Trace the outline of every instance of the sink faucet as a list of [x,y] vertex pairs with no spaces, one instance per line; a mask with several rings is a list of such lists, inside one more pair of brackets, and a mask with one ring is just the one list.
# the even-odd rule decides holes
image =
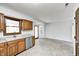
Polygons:
[[16,35],[13,35],[14,38],[16,38]]

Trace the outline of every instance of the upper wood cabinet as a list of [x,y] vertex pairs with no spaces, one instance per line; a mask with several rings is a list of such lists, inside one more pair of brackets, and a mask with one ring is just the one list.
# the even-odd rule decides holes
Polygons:
[[33,25],[32,21],[24,20],[22,22],[22,30],[32,30],[32,25]]
[[4,14],[0,13],[0,31],[2,31],[4,26],[4,21],[3,23],[4,18]]

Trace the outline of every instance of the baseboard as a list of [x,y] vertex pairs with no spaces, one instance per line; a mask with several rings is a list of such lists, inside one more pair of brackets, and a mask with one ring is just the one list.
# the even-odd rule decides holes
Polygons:
[[61,42],[65,42],[65,44],[72,46],[73,46],[73,42],[67,41],[56,39],[46,38],[42,38],[45,39],[49,39]]
[[16,56],[21,53],[34,47],[34,44],[33,46],[28,48],[29,49],[24,49],[24,50],[20,52],[15,55]]
[[28,49],[24,49],[24,50],[20,52],[13,56],[16,56],[21,53],[27,50]]

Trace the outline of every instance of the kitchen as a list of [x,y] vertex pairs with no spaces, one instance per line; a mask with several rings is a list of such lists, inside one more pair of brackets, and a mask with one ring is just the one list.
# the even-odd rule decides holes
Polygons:
[[[65,8],[65,3],[58,3],[60,4],[56,3],[55,4],[51,3],[41,4],[21,3],[23,4],[19,3],[16,4],[16,3],[11,4],[7,3],[1,3],[0,6],[0,55],[3,56],[32,56],[33,55],[37,56],[50,55],[54,56],[55,54],[55,56],[66,55],[70,56],[74,54],[73,51],[73,42],[74,42],[72,38],[72,25],[73,19],[71,21],[69,18],[70,15],[74,16],[72,14],[73,9],[72,11],[70,9],[72,9],[73,5],[74,4],[69,4],[69,7]],[[68,15],[64,13],[68,13],[70,14]],[[52,14],[51,12],[52,9]],[[54,8],[55,6],[55,10]],[[62,11],[63,9],[63,13]],[[70,12],[71,11],[71,13],[68,12]],[[72,18],[74,17],[70,17]],[[62,49],[62,53],[61,51]],[[60,7],[62,8],[59,8]],[[66,9],[68,10],[65,10]],[[68,19],[65,19],[66,18]]]
[[[36,23],[38,22],[33,23],[35,22],[31,20],[32,19],[25,16],[25,19],[24,17],[21,13],[21,16],[20,14],[15,12],[16,11],[11,10],[10,12],[7,12],[6,8],[4,7],[6,9],[2,9],[2,12],[0,14],[0,55],[3,56],[9,56],[13,55],[11,56],[16,55],[28,49],[32,48],[35,44],[34,29],[34,25],[38,25]],[[6,15],[4,14],[8,14],[8,16]],[[39,22],[38,26],[40,24]],[[13,27],[15,28],[12,28]]]

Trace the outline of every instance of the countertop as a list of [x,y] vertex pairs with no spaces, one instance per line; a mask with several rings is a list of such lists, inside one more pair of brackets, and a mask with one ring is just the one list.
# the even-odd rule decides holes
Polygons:
[[14,36],[11,36],[7,37],[9,36],[0,38],[0,43],[6,42],[14,40],[17,40],[23,38],[32,37],[34,35],[21,35],[17,36],[18,35]]

